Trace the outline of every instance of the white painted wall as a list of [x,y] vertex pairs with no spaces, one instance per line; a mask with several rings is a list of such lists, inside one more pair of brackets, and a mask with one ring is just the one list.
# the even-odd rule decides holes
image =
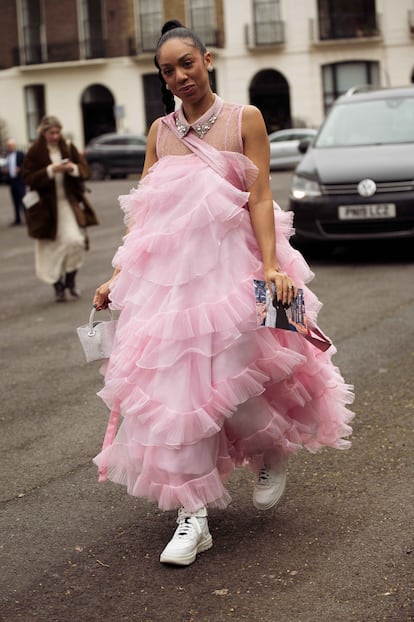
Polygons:
[[[289,82],[292,118],[299,117],[310,125],[318,126],[323,118],[323,99],[321,79],[322,64],[348,60],[375,60],[380,62],[382,84],[395,86],[409,83],[414,64],[414,39],[410,35],[408,25],[408,11],[414,11],[414,0],[377,0],[377,11],[381,17],[383,40],[376,42],[347,41],[314,45],[310,39],[310,20],[316,19],[317,0],[281,0],[281,17],[286,27],[286,43],[278,48],[250,51],[245,47],[244,26],[252,23],[252,0],[225,0],[226,47],[222,50],[213,50],[214,63],[217,73],[218,92],[224,99],[241,103],[249,103],[249,85],[256,72],[270,67],[282,73]],[[47,112],[58,116],[78,147],[83,147],[83,136],[80,100],[83,90],[94,83],[102,84],[112,92],[116,104],[125,107],[125,117],[120,128],[122,131],[145,132],[145,114],[141,75],[155,71],[151,56],[137,59],[122,58],[32,67],[23,67],[0,71],[0,117],[6,120],[10,134],[24,147],[27,139],[24,99],[24,86],[33,83],[44,83],[46,87]]]

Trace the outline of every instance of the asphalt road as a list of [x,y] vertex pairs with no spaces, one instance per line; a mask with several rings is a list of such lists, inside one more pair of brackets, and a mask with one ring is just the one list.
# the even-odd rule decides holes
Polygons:
[[[81,301],[55,305],[50,287],[35,281],[32,244],[23,227],[8,227],[12,214],[7,188],[0,187],[1,376],[0,585],[0,620],[7,622],[171,622],[408,622],[414,620],[413,464],[414,272],[413,262],[395,244],[362,251],[342,251],[311,264],[317,274],[312,287],[325,304],[319,322],[338,347],[335,362],[356,391],[353,448],[347,452],[327,450],[315,455],[303,452],[290,461],[287,492],[279,508],[260,514],[251,504],[251,476],[240,468],[229,483],[233,501],[227,510],[209,513],[214,546],[188,568],[165,567],[158,562],[159,554],[173,533],[175,516],[141,500],[128,497],[122,487],[99,483],[91,459],[99,450],[108,416],[96,393],[101,387],[99,363],[85,364],[75,328],[87,320],[93,289],[111,273],[110,262],[124,230],[116,196],[129,191],[132,180],[91,183],[91,199],[101,217],[101,225],[90,230],[91,248],[79,280],[83,293]],[[275,196],[286,207],[290,173],[276,173],[271,177]]]

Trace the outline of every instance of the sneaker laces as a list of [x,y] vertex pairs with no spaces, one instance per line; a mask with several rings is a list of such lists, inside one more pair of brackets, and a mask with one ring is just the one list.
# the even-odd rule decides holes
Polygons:
[[[185,537],[189,535],[192,530],[197,530],[197,526],[201,528],[198,518],[205,518],[204,516],[199,517],[197,512],[192,513],[187,511],[183,508],[179,508],[178,515],[176,522],[178,523],[178,527],[176,531],[176,536]],[[197,519],[194,521],[190,520],[193,518]]]
[[188,536],[190,532],[194,529],[194,524],[191,520],[191,516],[185,516],[187,517],[182,517],[176,520],[179,526],[176,533],[177,536],[184,537]]
[[270,468],[266,465],[264,465],[260,470],[257,479],[257,485],[266,485],[268,484],[271,477]]

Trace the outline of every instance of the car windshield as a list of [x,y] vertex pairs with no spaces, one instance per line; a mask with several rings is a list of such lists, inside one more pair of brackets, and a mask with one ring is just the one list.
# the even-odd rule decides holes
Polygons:
[[316,147],[335,147],[365,145],[376,145],[414,142],[414,97],[399,97],[365,101],[358,101],[334,106],[327,118],[320,132],[316,142]]

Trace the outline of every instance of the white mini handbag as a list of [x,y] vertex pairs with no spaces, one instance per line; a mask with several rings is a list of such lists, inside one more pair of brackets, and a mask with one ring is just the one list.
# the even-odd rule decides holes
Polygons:
[[91,311],[88,324],[83,325],[77,328],[77,333],[86,357],[86,361],[89,362],[109,358],[112,348],[118,319],[114,319],[112,311],[109,309],[110,321],[94,321],[96,310],[94,306]]

